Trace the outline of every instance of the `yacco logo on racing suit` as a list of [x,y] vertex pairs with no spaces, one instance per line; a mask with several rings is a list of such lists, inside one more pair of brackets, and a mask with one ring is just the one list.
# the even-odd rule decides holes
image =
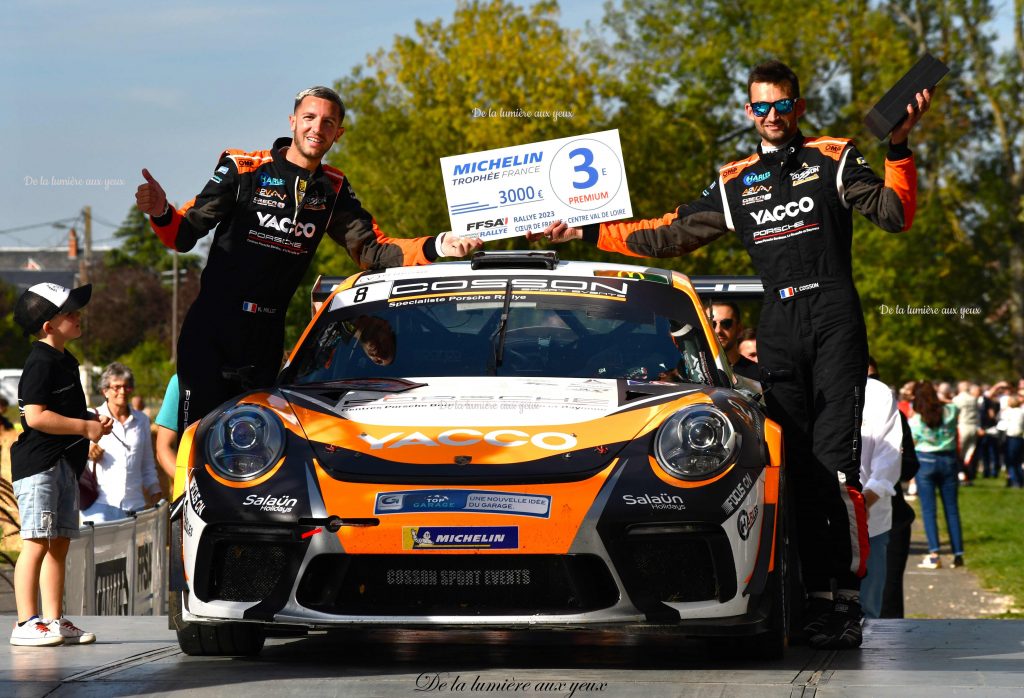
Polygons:
[[484,228],[491,228],[506,225],[508,224],[508,219],[507,217],[503,219],[502,218],[490,220],[479,221],[467,224],[465,229],[470,230]]
[[473,526],[457,527],[417,526],[419,527],[403,527],[403,549],[514,549],[518,548],[518,526],[497,526],[493,527]]
[[545,450],[556,451],[570,450],[578,444],[574,435],[558,432],[543,432],[532,435],[522,431],[510,429],[499,429],[485,433],[472,429],[457,428],[441,432],[435,440],[419,432],[408,433],[396,432],[378,438],[365,433],[360,434],[359,438],[369,445],[372,450],[399,448],[410,446],[448,446],[465,447],[483,442],[489,445],[499,447],[520,447],[529,444]]
[[792,201],[784,205],[780,204],[772,209],[763,209],[759,211],[750,212],[757,225],[762,225],[768,222],[777,222],[789,217],[793,217],[805,213],[812,211],[814,208],[814,201],[809,197],[804,197],[797,201]]
[[764,172],[762,173],[751,173],[744,176],[742,180],[746,186],[765,181],[771,177],[771,172]]
[[260,185],[265,187],[268,186],[280,186],[286,184],[283,178],[274,177],[264,174],[260,176]]
[[292,219],[288,218],[281,218],[280,220],[272,214],[267,213],[257,212],[257,216],[262,227],[280,231],[284,233],[290,233],[294,232],[295,236],[303,235],[308,238],[312,238],[315,234],[316,230],[315,224],[311,223],[298,223],[293,225]]

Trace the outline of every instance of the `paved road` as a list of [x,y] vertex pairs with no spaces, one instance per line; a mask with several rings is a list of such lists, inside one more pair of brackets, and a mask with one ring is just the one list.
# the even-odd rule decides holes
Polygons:
[[[867,624],[864,648],[858,652],[817,652],[805,647],[792,648],[783,662],[763,663],[713,654],[703,643],[663,639],[640,643],[634,638],[603,636],[596,639],[573,633],[500,633],[376,632],[341,638],[327,636],[273,641],[255,659],[193,658],[181,654],[163,618],[128,618],[96,617],[82,619],[82,625],[96,631],[101,641],[92,646],[47,648],[0,647],[0,695],[14,697],[109,696],[160,695],[196,698],[294,696],[398,697],[464,695],[515,695],[572,698],[692,696],[942,696],[969,693],[981,696],[1020,696],[1024,691],[1024,621],[924,620],[878,621]],[[12,616],[0,616],[0,628],[11,624]]]

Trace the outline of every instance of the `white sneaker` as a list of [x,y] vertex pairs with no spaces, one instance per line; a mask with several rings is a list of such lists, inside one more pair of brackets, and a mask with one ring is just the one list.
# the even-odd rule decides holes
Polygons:
[[35,617],[21,625],[16,623],[11,635],[10,644],[20,646],[54,646],[64,644],[65,640],[58,627],[45,623],[39,617]]
[[50,622],[49,627],[61,635],[65,643],[70,644],[89,644],[96,641],[96,637],[94,633],[86,632],[76,626],[76,625],[64,616],[58,619]]

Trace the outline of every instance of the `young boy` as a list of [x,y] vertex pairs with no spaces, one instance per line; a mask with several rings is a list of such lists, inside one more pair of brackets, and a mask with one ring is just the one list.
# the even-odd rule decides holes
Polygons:
[[[43,646],[93,643],[96,635],[82,631],[62,615],[65,562],[71,539],[78,537],[78,478],[85,467],[88,444],[111,431],[111,419],[88,412],[75,357],[64,348],[66,343],[81,336],[80,312],[91,296],[91,284],[70,290],[54,283],[40,283],[24,292],[15,306],[14,318],[27,335],[36,335],[19,384],[19,405],[24,431],[11,449],[12,479],[21,518],[22,550],[15,567],[15,592],[18,620],[11,634],[11,645]],[[43,615],[40,619],[37,599],[41,594]]]

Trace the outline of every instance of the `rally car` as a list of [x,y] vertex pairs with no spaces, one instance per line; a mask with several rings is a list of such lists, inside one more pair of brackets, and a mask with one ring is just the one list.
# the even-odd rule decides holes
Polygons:
[[648,629],[685,635],[727,637],[753,654],[778,657],[788,641],[793,569],[782,494],[784,471],[780,428],[763,414],[759,385],[733,375],[689,279],[676,271],[608,263],[559,261],[554,252],[479,253],[470,261],[360,273],[343,280],[320,306],[273,386],[242,394],[183,433],[175,488],[179,499],[172,527],[174,619],[181,647],[188,654],[253,654],[273,632],[376,627]]

